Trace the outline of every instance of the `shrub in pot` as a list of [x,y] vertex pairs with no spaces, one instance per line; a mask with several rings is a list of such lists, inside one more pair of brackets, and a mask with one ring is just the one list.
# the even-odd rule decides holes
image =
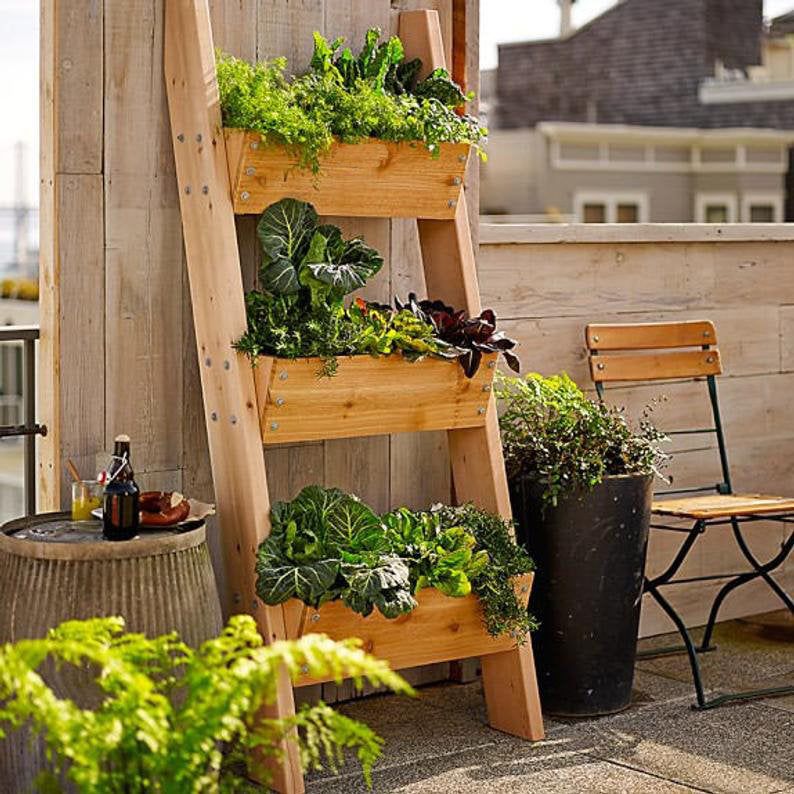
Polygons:
[[542,703],[548,713],[569,716],[592,716],[620,711],[630,703],[650,513],[653,475],[666,456],[659,449],[665,437],[651,425],[646,413],[635,430],[627,423],[622,411],[588,398],[566,374],[545,378],[534,373],[522,378],[500,378],[496,390],[501,403],[500,424],[513,509],[519,536],[538,566],[532,608],[541,625],[536,636],[538,676]]

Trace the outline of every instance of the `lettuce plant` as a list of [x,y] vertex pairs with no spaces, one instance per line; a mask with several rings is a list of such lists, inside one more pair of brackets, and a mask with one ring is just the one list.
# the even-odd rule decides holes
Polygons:
[[483,603],[485,625],[491,634],[511,633],[521,641],[533,625],[531,619],[516,598],[510,578],[533,569],[530,558],[512,541],[510,523],[470,506],[459,508],[438,507],[430,511],[417,512],[402,508],[380,516],[356,497],[340,490],[309,486],[290,502],[279,502],[272,507],[270,536],[260,545],[257,564],[257,591],[263,602],[274,605],[295,597],[316,608],[330,600],[341,600],[351,609],[367,617],[376,608],[389,619],[416,608],[416,593],[424,587],[434,587],[448,597],[463,597],[474,591]]
[[[42,638],[0,646],[0,739],[10,730],[25,726],[42,734],[53,767],[39,776],[40,791],[60,791],[59,778],[62,774],[84,794],[218,792],[259,790],[247,782],[245,758],[275,757],[284,738],[298,741],[304,768],[318,769],[325,763],[336,771],[348,749],[357,755],[369,785],[372,765],[381,753],[382,740],[366,726],[323,705],[305,706],[291,719],[269,719],[261,716],[261,705],[274,702],[280,670],[297,680],[307,667],[311,675],[351,678],[359,687],[364,680],[410,695],[410,687],[384,663],[364,653],[353,639],[338,644],[321,635],[310,635],[297,641],[264,645],[253,619],[245,614],[232,617],[223,632],[194,651],[172,634],[155,638],[125,632],[121,617],[65,622]],[[38,672],[49,660],[91,671],[103,696],[96,708],[86,708],[56,695]]]

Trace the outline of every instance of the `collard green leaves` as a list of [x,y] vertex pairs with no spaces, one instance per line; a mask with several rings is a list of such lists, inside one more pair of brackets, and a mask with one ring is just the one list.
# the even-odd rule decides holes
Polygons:
[[358,238],[345,241],[339,228],[332,225],[320,225],[316,209],[309,203],[290,198],[285,198],[269,206],[260,218],[257,229],[263,252],[263,262],[260,272],[260,283],[263,288],[274,295],[296,295],[303,287],[309,293],[311,305],[328,304],[339,305],[345,295],[358,289],[382,268],[383,260],[379,253]]

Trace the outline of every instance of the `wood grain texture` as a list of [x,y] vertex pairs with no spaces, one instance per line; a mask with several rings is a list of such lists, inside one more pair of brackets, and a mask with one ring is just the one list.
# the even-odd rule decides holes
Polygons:
[[[284,636],[283,610],[263,608],[256,599],[254,562],[257,547],[269,532],[269,503],[263,453],[259,439],[255,389],[250,366],[241,366],[230,345],[246,328],[243,288],[216,80],[205,79],[216,72],[208,5],[201,0],[167,0],[165,20],[164,68],[190,285],[210,453],[229,590],[226,603],[253,613],[263,637],[269,642]],[[274,786],[278,791],[299,793],[305,789],[296,743],[286,740],[282,745],[283,755],[274,765]],[[287,716],[295,712],[292,689],[285,675],[281,676],[269,715]]]
[[787,513],[794,512],[794,497],[790,498],[760,494],[716,494],[703,496],[667,499],[662,501],[654,501],[652,510],[655,514],[676,516],[697,519],[708,519],[738,516],[746,516]]
[[[330,602],[317,609],[307,607],[300,602],[288,602],[285,606],[285,621],[296,638],[308,633],[321,633],[338,640],[353,636],[361,639],[363,649],[388,662],[393,669],[398,669],[471,656],[498,654],[516,648],[516,640],[508,636],[491,637],[486,631],[478,598],[472,595],[461,598],[449,598],[433,588],[425,588],[417,594],[418,605],[413,611],[392,619],[385,618],[377,610],[366,618],[350,610],[340,601]],[[526,603],[532,583],[532,573],[516,578],[514,585],[522,602]],[[304,678],[297,683],[317,683],[315,679]]]
[[665,380],[700,377],[721,374],[720,353],[716,348],[705,351],[679,351],[667,353],[617,354],[599,354],[590,356],[591,377],[594,382]]
[[597,350],[601,352],[608,351],[676,348],[709,346],[717,343],[716,331],[713,322],[705,320],[668,323],[632,323],[610,324],[588,324],[585,329],[585,337],[588,348],[592,351]]
[[[338,359],[338,371],[331,377],[321,377],[323,362],[315,358],[287,360],[262,357],[254,369],[262,437],[265,445],[405,432],[482,426],[484,422],[491,391],[495,354],[486,355],[474,378],[467,378],[457,362],[434,358],[411,362],[398,354],[386,357],[357,356]],[[241,356],[241,367],[247,362]]]
[[367,139],[355,144],[335,143],[327,154],[320,157],[321,172],[315,175],[308,169],[300,168],[294,155],[282,147],[264,143],[258,133],[226,129],[229,174],[232,185],[235,214],[257,214],[285,196],[311,202],[320,214],[371,217],[408,217],[451,218],[462,191],[462,181],[468,159],[468,144],[441,144],[438,158],[430,155],[424,145]]
[[105,90],[106,148],[104,170],[105,189],[106,291],[106,364],[109,389],[105,417],[106,446],[117,433],[128,433],[133,441],[133,454],[139,471],[170,469],[182,466],[182,435],[180,424],[182,409],[182,241],[162,70],[163,35],[161,3],[154,0],[136,0],[133,4],[110,0],[105,6]]

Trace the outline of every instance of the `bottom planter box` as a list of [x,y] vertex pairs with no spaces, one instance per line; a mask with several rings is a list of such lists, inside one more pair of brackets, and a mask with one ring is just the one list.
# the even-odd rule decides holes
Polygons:
[[[510,651],[517,643],[510,635],[490,636],[484,626],[479,599],[474,594],[461,598],[449,598],[433,588],[425,588],[417,594],[418,606],[411,612],[394,619],[387,619],[376,610],[367,618],[347,608],[341,601],[328,602],[317,610],[294,598],[283,605],[288,639],[296,639],[308,633],[323,633],[336,641],[355,636],[362,641],[364,650],[386,661],[396,670],[428,664]],[[534,574],[515,577],[514,586],[522,604],[526,607]],[[309,685],[332,679],[314,679],[307,676],[300,679],[295,686]]]

